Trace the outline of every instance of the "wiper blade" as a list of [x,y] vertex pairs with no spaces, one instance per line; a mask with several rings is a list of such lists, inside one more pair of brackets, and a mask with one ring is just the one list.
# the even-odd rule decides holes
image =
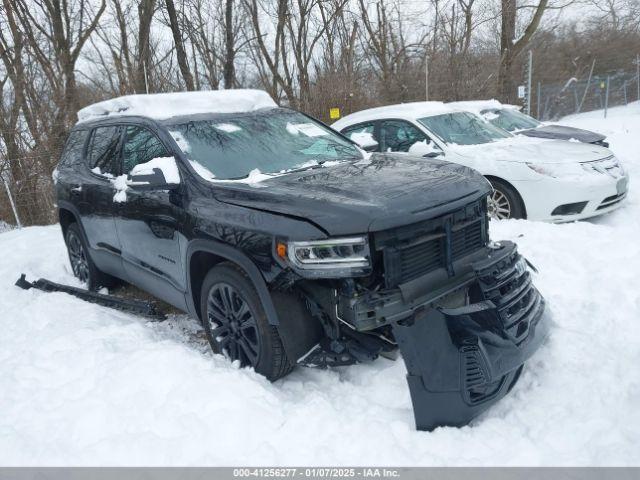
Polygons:
[[283,174],[291,173],[309,170],[320,168],[322,167],[323,163],[325,163],[325,161],[321,161],[323,162],[319,162],[316,164],[297,168],[284,171]]

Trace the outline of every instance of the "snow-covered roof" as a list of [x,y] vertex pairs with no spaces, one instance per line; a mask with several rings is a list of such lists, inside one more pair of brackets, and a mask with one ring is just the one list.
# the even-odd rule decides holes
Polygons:
[[457,111],[457,109],[438,101],[428,101],[424,102],[415,102],[391,105],[363,110],[347,115],[333,124],[332,127],[338,129],[362,121],[372,120],[382,118],[406,118],[415,119]]
[[109,116],[142,116],[157,119],[165,119],[176,116],[205,113],[230,113],[247,112],[265,108],[277,107],[276,103],[265,91],[250,89],[236,89],[234,90],[224,90],[147,94],[127,95],[89,105],[78,112],[78,121],[81,122]]
[[446,104],[453,108],[479,114],[484,110],[497,109],[515,109],[520,110],[521,107],[516,105],[504,104],[495,99],[490,99],[488,100],[480,100],[466,101],[450,102]]

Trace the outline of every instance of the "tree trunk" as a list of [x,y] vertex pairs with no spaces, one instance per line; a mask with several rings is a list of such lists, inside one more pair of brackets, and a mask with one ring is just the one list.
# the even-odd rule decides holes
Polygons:
[[526,27],[520,39],[516,40],[517,0],[501,0],[501,27],[500,50],[500,62],[498,74],[498,95],[501,101],[508,103],[514,103],[516,96],[516,84],[514,78],[513,66],[516,59],[528,45],[530,41],[537,29],[548,4],[548,0],[540,0],[529,23]]
[[180,71],[187,90],[191,91],[195,90],[194,81],[188,65],[186,52],[184,46],[180,29],[178,22],[175,6],[173,0],[166,0],[166,6],[170,22],[170,26],[172,33],[176,50],[176,55]]
[[142,93],[147,92],[148,80],[148,76],[150,69],[150,61],[151,57],[150,46],[150,35],[151,23],[155,7],[155,0],[142,0],[138,5],[139,22],[138,39],[138,57],[135,87],[136,93]]
[[516,0],[502,0],[501,21],[501,35],[500,44],[501,52],[498,76],[498,89],[500,100],[505,103],[512,103],[513,98],[515,97],[513,75],[512,69],[514,58],[514,47],[517,7]]
[[224,23],[225,27],[225,55],[223,69],[224,84],[226,89],[234,88],[235,84],[235,44],[233,20],[233,4],[234,0],[226,0],[225,7],[225,19]]

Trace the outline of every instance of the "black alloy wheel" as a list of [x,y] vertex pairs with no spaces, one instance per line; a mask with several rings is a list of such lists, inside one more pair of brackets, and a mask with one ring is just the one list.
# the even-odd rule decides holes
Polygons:
[[67,233],[67,245],[69,257],[73,273],[81,282],[88,285],[90,282],[90,267],[86,252],[85,251],[83,243],[75,229],[70,229]]
[[242,269],[230,262],[221,262],[209,270],[202,283],[199,301],[202,323],[213,352],[223,354],[232,361],[238,361],[242,367],[253,367],[256,372],[273,381],[286,375],[294,368],[295,364],[289,360],[276,326],[269,323],[261,300],[252,281]]
[[207,319],[213,341],[217,344],[219,351],[223,353],[232,361],[238,360],[242,366],[256,366],[260,354],[261,344],[256,319],[248,303],[236,288],[226,283],[222,282],[213,285],[209,292],[207,303]]

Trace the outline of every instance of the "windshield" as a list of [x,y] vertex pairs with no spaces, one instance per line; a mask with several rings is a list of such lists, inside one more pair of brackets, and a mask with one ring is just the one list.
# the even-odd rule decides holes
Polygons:
[[453,112],[419,119],[419,121],[433,133],[439,137],[445,142],[450,144],[467,145],[471,145],[487,143],[498,139],[507,138],[512,135],[494,126],[475,115],[467,112]]
[[533,118],[513,108],[507,108],[501,109],[482,110],[482,116],[492,124],[507,131],[511,132],[525,129],[536,128],[542,124]]
[[316,166],[327,161],[338,161],[363,158],[357,147],[328,128],[297,112],[284,109],[269,109],[248,113],[219,115],[214,118],[188,120],[167,125],[167,127],[181,149],[189,160],[199,163],[196,167],[205,167],[218,179],[239,179],[247,177],[253,170],[258,170],[262,173],[276,173],[301,168]]

